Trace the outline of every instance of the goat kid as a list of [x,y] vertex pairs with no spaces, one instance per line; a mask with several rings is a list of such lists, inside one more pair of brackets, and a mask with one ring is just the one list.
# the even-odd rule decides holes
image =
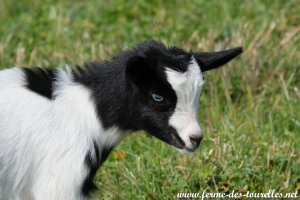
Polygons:
[[216,68],[224,64],[242,52],[241,47],[219,52],[194,53],[175,48],[168,48],[161,43],[151,40],[142,43],[130,50],[124,52],[108,61],[97,63],[89,63],[82,69],[74,70],[69,67],[64,69],[16,68],[7,69],[0,72],[0,200],[84,200],[94,187],[93,178],[97,170],[125,134],[130,131],[143,130],[178,149],[183,152],[192,152],[196,150],[203,136],[197,120],[198,99],[204,83],[203,72]]

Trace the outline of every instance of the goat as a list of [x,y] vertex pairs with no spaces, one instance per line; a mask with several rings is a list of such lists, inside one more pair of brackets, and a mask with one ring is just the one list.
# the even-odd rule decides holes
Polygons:
[[16,68],[6,69],[0,72],[0,200],[85,200],[94,187],[93,178],[97,170],[106,159],[113,149],[127,133],[132,131],[143,130],[183,152],[192,152],[197,149],[203,136],[197,120],[198,99],[204,84],[204,72],[221,66],[242,52],[241,47],[218,52],[206,52],[198,53],[188,52],[175,47],[169,48],[163,44],[152,40],[141,43],[134,48],[125,51],[114,57],[109,61],[89,63],[82,68],[75,69],[68,66],[60,69],[54,68]]

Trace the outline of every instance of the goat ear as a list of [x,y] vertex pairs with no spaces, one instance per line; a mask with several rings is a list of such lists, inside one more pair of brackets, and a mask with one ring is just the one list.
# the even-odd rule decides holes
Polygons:
[[136,56],[129,59],[126,64],[126,77],[130,79],[131,81],[137,85],[146,81],[151,73],[151,70],[147,61],[145,57],[137,56]]
[[231,49],[217,52],[205,52],[193,53],[194,57],[200,66],[202,72],[217,68],[225,64],[238,55],[242,53],[243,49],[240,47],[239,47]]

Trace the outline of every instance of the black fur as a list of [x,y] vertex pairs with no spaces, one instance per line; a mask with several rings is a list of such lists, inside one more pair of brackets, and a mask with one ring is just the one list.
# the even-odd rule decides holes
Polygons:
[[101,154],[100,165],[104,164],[103,163],[108,157],[113,148],[114,147],[106,147],[102,150]]
[[[94,176],[95,176],[98,169],[107,158],[112,149],[112,147],[104,147],[101,152],[101,154],[100,154],[99,150],[99,148],[96,142],[95,141],[93,142],[94,148],[94,157],[91,152],[88,152],[85,158],[85,164],[88,169],[89,169],[89,173],[83,183],[82,190],[83,195],[87,196],[93,191],[98,188],[94,184],[93,180]],[[101,157],[100,159],[100,155],[101,155]]]
[[52,99],[53,87],[53,83],[55,79],[55,69],[47,68],[23,68],[23,70],[26,76],[27,81],[27,85],[26,85],[28,89],[36,93],[49,99]]
[[[97,112],[103,126],[107,129],[115,125],[124,130],[145,130],[154,136],[178,148],[184,148],[184,143],[179,136],[175,129],[168,124],[168,120],[174,111],[177,101],[176,95],[166,78],[165,67],[169,67],[180,72],[185,72],[191,59],[191,53],[187,53],[182,50],[174,48],[168,49],[163,44],[153,41],[149,41],[139,45],[135,49],[126,51],[115,57],[111,61],[107,61],[100,63],[87,63],[79,73],[74,72],[74,80],[88,87],[92,92],[92,98],[97,108]],[[82,191],[86,196],[94,187],[93,178],[98,168],[105,160],[111,151],[112,147],[107,147],[100,153],[101,157],[99,162],[95,162],[89,151],[86,157],[85,162],[90,171],[83,185]],[[152,93],[163,95],[164,101],[160,103],[154,102],[151,96]]]
[[[224,64],[241,52],[241,49],[236,49],[214,53],[196,53],[188,52],[174,47],[168,48],[161,43],[151,40],[139,44],[136,48],[122,52],[120,55],[113,57],[111,61],[98,62],[85,64],[84,67],[73,72],[75,82],[84,85],[92,91],[92,99],[96,105],[97,113],[102,125],[106,129],[115,126],[122,130],[127,131],[144,130],[163,141],[180,149],[184,149],[185,145],[175,129],[169,125],[169,118],[173,114],[177,101],[177,97],[175,92],[167,80],[165,68],[170,68],[182,73],[186,72],[193,55],[202,68],[203,72],[218,67]],[[53,99],[53,87],[55,79],[55,70],[51,69],[29,69],[23,68],[27,79],[27,88],[34,92],[43,96],[49,99]],[[89,171],[87,176],[82,185],[82,193],[87,196],[95,187],[93,180],[97,170],[107,158],[113,147],[107,146],[100,150],[96,142],[94,142],[93,147],[86,155],[84,162]],[[160,102],[155,102],[152,98],[153,93],[163,96],[164,101]]]
[[[176,106],[177,100],[176,94],[167,80],[164,68],[168,67],[179,72],[186,72],[193,55],[204,71],[209,70],[220,66],[224,64],[241,52],[240,48],[221,52],[211,53],[196,53],[188,52],[174,47],[168,48],[161,43],[152,40],[141,43],[133,49],[124,52],[117,56],[113,57],[111,61],[88,63],[80,71],[80,73],[75,73],[75,81],[85,85],[92,91],[94,101],[97,108],[97,112],[103,126],[107,129],[115,125],[124,130],[145,130],[152,135],[180,149],[185,148],[184,143],[174,128],[168,124],[170,116],[172,115]],[[162,103],[154,102],[151,97],[153,93],[161,95],[165,98]]]
[[[125,51],[117,56],[113,57],[111,61],[88,63],[84,67],[73,72],[75,83],[84,84],[92,93],[91,99],[95,102],[98,118],[105,130],[115,126],[124,131],[130,131],[143,130],[169,144],[181,149],[185,148],[185,144],[179,136],[175,128],[169,125],[169,120],[175,109],[177,101],[177,97],[175,92],[167,79],[165,71],[167,67],[182,73],[186,72],[193,56],[199,64],[202,71],[206,71],[221,66],[242,52],[241,48],[212,53],[199,53],[187,52],[181,49],[173,47],[169,48],[158,42],[151,40],[142,43],[130,50]],[[46,69],[38,68],[23,68],[26,79],[26,87],[30,90],[50,100],[54,99],[53,93],[54,85],[56,78],[56,70],[50,68]],[[101,150],[95,140],[91,148],[82,159],[88,171],[88,175],[82,183],[82,194],[87,196],[95,187],[93,179],[96,174],[97,170],[106,159],[114,147],[112,146],[105,146]],[[163,102],[157,102],[152,99],[152,94],[157,94],[163,96]]]
[[86,178],[83,182],[82,191],[83,195],[88,196],[92,191],[96,189],[96,187],[94,183],[93,184],[93,179],[95,175],[97,170],[99,167],[98,163],[93,158],[91,154],[91,152],[88,152],[85,158],[85,162],[86,166],[89,170],[89,173]]
[[[134,49],[126,51],[115,57],[110,62],[94,63],[85,64],[83,71],[79,74],[75,73],[75,81],[79,82],[90,88],[93,93],[93,99],[97,107],[97,112],[105,129],[117,124],[119,128],[126,130],[138,130],[143,129],[156,136],[162,138],[159,134],[168,133],[163,135],[176,134],[173,129],[168,126],[168,118],[173,113],[177,100],[175,93],[166,79],[165,70],[166,66],[178,71],[185,72],[190,61],[192,54],[179,49],[173,48],[169,49],[162,44],[154,41],[148,41],[141,44]],[[153,102],[151,95],[153,93],[164,95],[165,101],[161,103]]]
[[[185,145],[175,129],[169,125],[169,118],[173,114],[177,101],[177,97],[175,92],[167,80],[165,72],[165,68],[169,68],[183,73],[187,71],[189,65],[193,54],[198,63],[204,67],[203,70],[209,70],[217,67],[227,62],[239,53],[240,50],[214,53],[197,53],[187,52],[181,49],[175,48],[168,48],[161,43],[151,40],[140,44],[135,48],[124,52],[117,56],[113,57],[111,61],[88,63],[82,68],[73,72],[74,78],[74,82],[84,85],[92,91],[92,99],[96,105],[97,113],[102,125],[106,129],[115,126],[122,130],[127,131],[144,130],[163,141],[180,149],[184,149]],[[28,89],[49,99],[53,99],[53,87],[55,79],[55,70],[51,69],[38,69],[23,69],[26,75]],[[83,182],[82,191],[83,195],[88,195],[95,187],[93,180],[97,170],[107,158],[113,147],[107,146],[100,150],[96,142],[93,142],[93,148],[86,155],[84,161],[89,173]],[[153,93],[163,96],[164,101],[160,102],[155,102],[152,98]]]

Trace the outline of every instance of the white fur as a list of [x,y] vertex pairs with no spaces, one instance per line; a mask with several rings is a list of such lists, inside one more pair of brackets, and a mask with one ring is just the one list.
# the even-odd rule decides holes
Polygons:
[[184,73],[173,70],[169,68],[166,68],[167,79],[176,93],[177,97],[177,102],[175,110],[169,121],[169,125],[173,126],[177,131],[179,135],[184,142],[186,147],[187,148],[192,149],[192,144],[190,138],[192,135],[197,136],[201,136],[201,130],[197,118],[197,112],[199,104],[199,98],[204,82],[203,75],[197,63],[193,57],[188,67],[188,70]]
[[104,143],[114,145],[120,140],[121,133],[117,127],[104,131],[100,121],[97,117],[94,104],[90,101],[90,91],[83,86],[73,82],[70,71],[61,70],[56,85],[55,100],[51,101],[25,88],[25,77],[21,69],[13,68],[0,72],[0,200],[80,200],[84,199],[81,193],[82,183],[88,172],[85,166],[84,158],[89,150],[94,156],[93,145],[93,140],[97,142],[100,148],[100,153]]
[[22,86],[25,84],[24,73],[18,68],[12,68],[10,69],[2,70],[0,74],[0,89],[10,88]]

